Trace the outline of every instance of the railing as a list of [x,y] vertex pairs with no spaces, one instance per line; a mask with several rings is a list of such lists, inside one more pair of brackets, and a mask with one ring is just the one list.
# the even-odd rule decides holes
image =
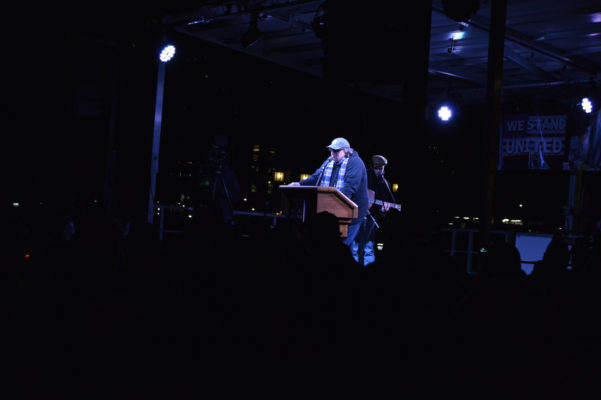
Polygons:
[[[528,274],[530,273],[537,262],[542,259],[547,245],[551,240],[553,235],[549,233],[519,232],[510,230],[505,231],[491,231],[491,235],[496,235],[503,238],[505,242],[515,245],[520,253],[521,258],[522,270]],[[476,272],[473,267],[473,256],[478,254],[481,249],[475,249],[475,235],[479,233],[479,229],[467,229],[445,228],[440,230],[451,233],[450,243],[447,250],[451,255],[462,254],[466,254],[466,268],[468,273],[473,274]],[[566,234],[565,238],[570,249],[575,240],[583,236]],[[464,246],[457,246],[457,238],[459,234],[467,234],[467,240]],[[572,268],[571,259],[567,266],[568,270]],[[541,238],[534,242],[527,238]],[[527,241],[519,238],[526,238]]]
[[[165,229],[165,218],[167,214],[166,210],[171,210],[184,211],[188,213],[190,218],[192,218],[194,207],[176,206],[170,205],[161,205],[155,207],[155,213],[159,216],[158,221],[158,228],[159,238],[162,242],[165,233],[170,233],[177,234],[182,232],[182,229]],[[277,225],[277,219],[286,217],[284,215],[273,213],[259,212],[241,211],[235,210],[233,215],[244,216],[249,216],[265,218],[271,218],[273,226]]]
[[[451,235],[448,251],[452,257],[458,254],[465,254],[466,258],[466,270],[470,275],[475,273],[473,256],[479,254],[480,249],[475,249],[474,247],[477,242],[475,242],[475,235],[480,233],[480,230],[475,228],[442,228],[441,231],[450,233]],[[501,236],[507,242],[512,242],[514,233],[510,231],[495,231],[497,230],[489,232],[493,235]],[[459,234],[466,234],[467,238],[465,246],[459,247],[457,243]]]
[[[450,236],[445,250],[452,256],[460,255],[465,257],[465,265],[467,273],[474,274],[477,272],[475,266],[475,256],[479,255],[480,249],[476,248],[478,243],[477,236],[480,232],[480,229],[474,228],[441,228],[440,232],[447,232]],[[166,233],[174,234],[181,233],[183,229],[165,229],[166,210],[174,210],[187,212],[189,218],[192,218],[194,207],[170,206],[157,206],[156,210],[158,217],[158,230],[161,241]],[[233,215],[240,216],[246,216],[262,218],[271,218],[273,226],[277,225],[278,219],[285,218],[285,216],[278,213],[256,212],[235,210]],[[515,243],[516,236],[516,232],[510,230],[506,231],[494,230],[489,233],[508,243]],[[522,260],[522,264],[534,264],[536,260]]]
[[172,206],[164,205],[160,206],[155,206],[155,211],[159,216],[158,228],[159,238],[162,242],[165,233],[180,233],[182,230],[170,229],[165,229],[165,220],[166,212],[163,210],[177,210],[186,211],[190,213],[195,212],[193,207]]
[[241,215],[256,216],[261,217],[272,218],[272,222],[274,226],[277,225],[277,219],[280,218],[285,218],[285,216],[281,214],[269,213],[250,212],[248,211],[239,211],[235,210],[234,213],[236,215]]

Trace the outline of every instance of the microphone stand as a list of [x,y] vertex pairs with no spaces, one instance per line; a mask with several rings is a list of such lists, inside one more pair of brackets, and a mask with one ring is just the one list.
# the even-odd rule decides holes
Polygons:
[[321,169],[321,171],[319,176],[316,182],[316,186],[320,186],[320,182],[326,167],[328,163],[331,159],[331,157],[330,157],[322,164]]
[[387,189],[387,190],[391,197],[393,201],[393,203],[397,203],[394,195],[389,186],[388,182],[384,176],[384,174],[381,175],[381,176]]

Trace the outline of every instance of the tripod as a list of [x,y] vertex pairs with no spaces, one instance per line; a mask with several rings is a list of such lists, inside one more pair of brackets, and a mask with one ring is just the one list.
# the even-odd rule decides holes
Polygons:
[[[212,190],[212,200],[214,205],[216,209],[219,213],[224,223],[234,224],[233,216],[233,212],[234,208],[232,199],[228,188],[224,180],[222,173],[222,169],[217,169],[217,170],[213,179]],[[225,195],[226,202],[222,202],[221,198],[217,194],[217,189],[220,185]],[[227,211],[230,211],[231,215],[231,220],[229,217]]]

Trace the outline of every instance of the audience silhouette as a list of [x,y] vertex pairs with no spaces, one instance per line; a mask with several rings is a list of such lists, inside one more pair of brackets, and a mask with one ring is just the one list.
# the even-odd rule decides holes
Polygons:
[[204,388],[243,382],[253,385],[301,385],[307,389],[327,385],[329,391],[346,384],[348,393],[372,390],[375,384],[383,393],[405,394],[504,393],[513,397],[598,394],[595,382],[600,367],[587,367],[601,352],[601,342],[595,318],[600,308],[601,242],[599,234],[569,243],[565,237],[557,234],[529,276],[522,271],[520,253],[514,245],[504,242],[492,243],[480,256],[477,274],[470,274],[446,251],[442,231],[408,221],[388,227],[382,256],[367,268],[359,266],[341,240],[337,217],[324,211],[304,224],[285,219],[270,224],[256,224],[252,231],[242,232],[241,225],[231,229],[199,211],[198,221],[179,234],[161,240],[155,227],[142,220],[110,217],[101,203],[74,206],[73,198],[66,197],[68,204],[46,209],[46,218],[26,218],[30,213],[15,207],[2,210],[5,230],[2,275],[2,312],[10,339],[2,346],[18,383],[42,380],[52,389],[85,393],[103,382],[96,395],[121,388],[123,393],[152,393],[163,384],[183,391],[198,388],[200,379]]

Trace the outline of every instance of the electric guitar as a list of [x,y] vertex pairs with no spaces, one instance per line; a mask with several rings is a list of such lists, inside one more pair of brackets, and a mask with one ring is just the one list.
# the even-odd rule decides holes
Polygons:
[[375,200],[373,204],[374,204],[382,206],[385,204],[389,204],[391,208],[394,208],[398,210],[399,211],[401,211],[401,204],[398,204],[386,202],[379,200]]

